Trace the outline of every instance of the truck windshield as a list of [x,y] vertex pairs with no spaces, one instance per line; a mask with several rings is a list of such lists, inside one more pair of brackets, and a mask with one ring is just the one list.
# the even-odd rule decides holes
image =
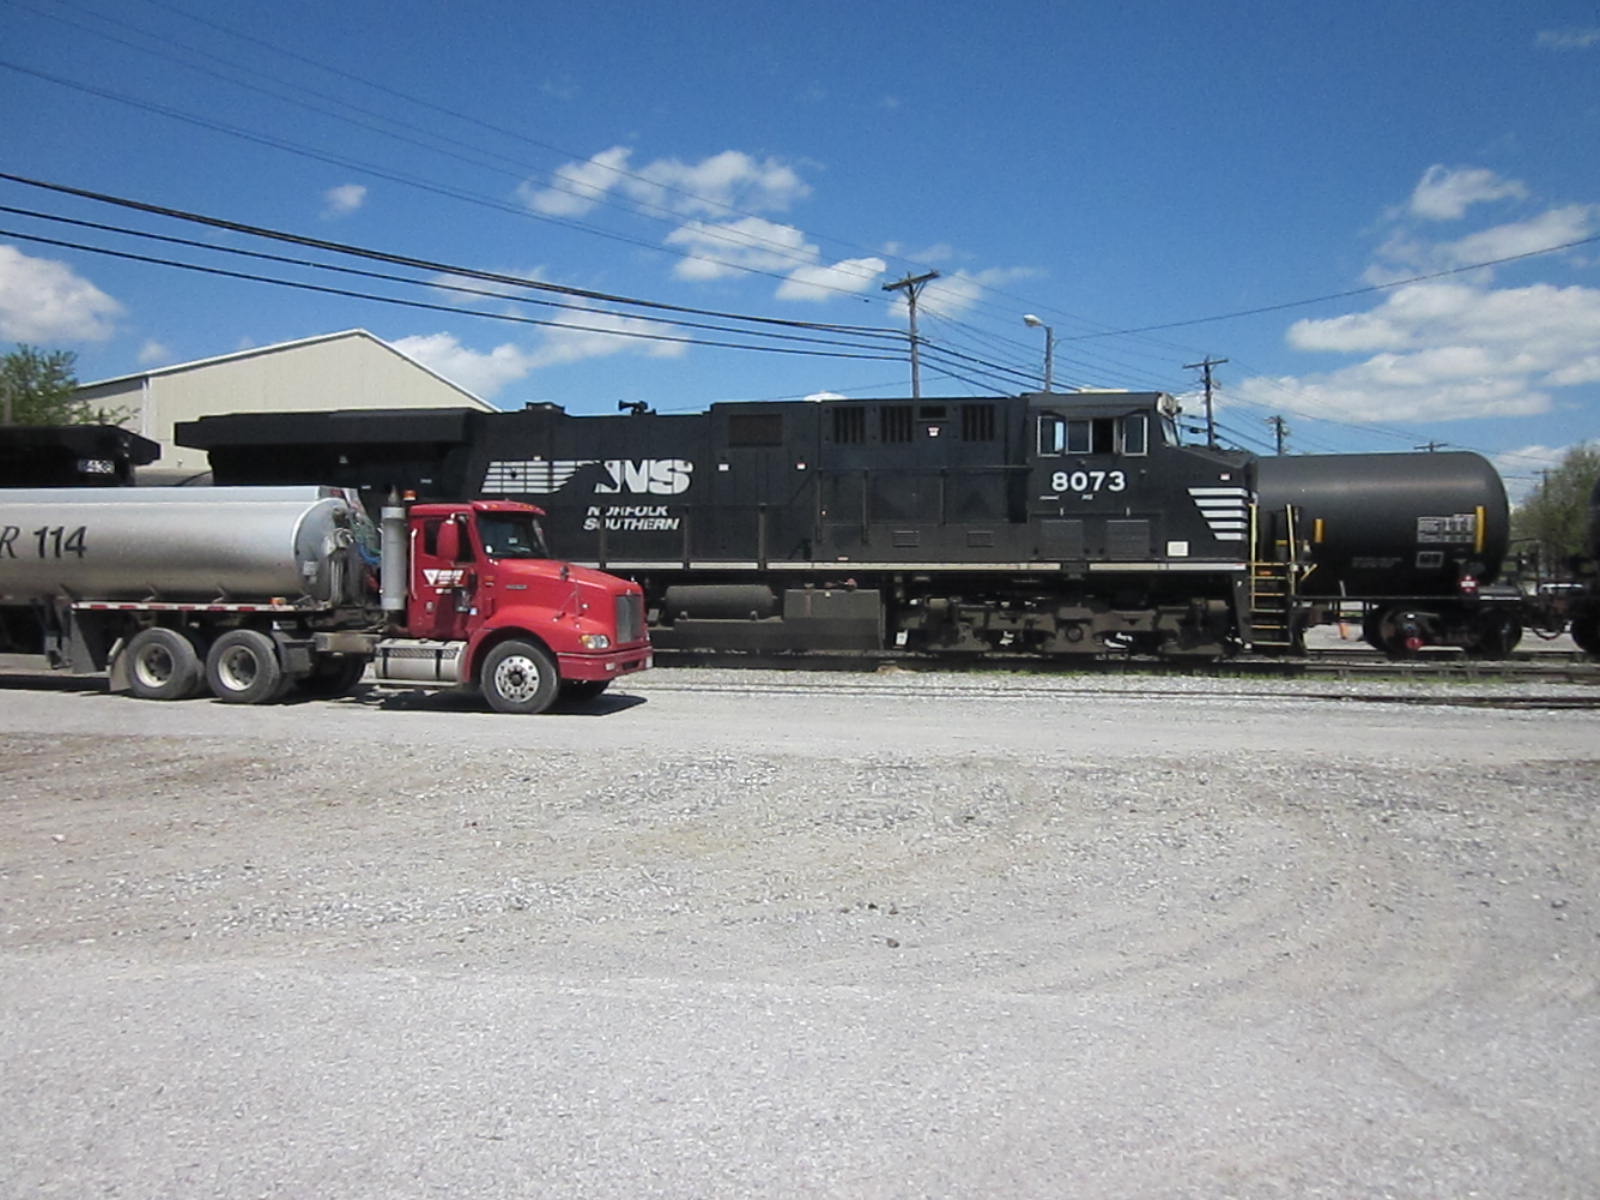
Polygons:
[[485,553],[492,558],[532,559],[549,557],[540,526],[533,516],[521,514],[479,514],[479,529]]

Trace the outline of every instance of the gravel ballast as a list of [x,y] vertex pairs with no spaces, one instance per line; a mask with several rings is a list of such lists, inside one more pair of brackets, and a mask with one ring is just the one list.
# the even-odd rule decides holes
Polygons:
[[0,842],[0,1156],[8,1195],[225,1196],[1583,1196],[1600,1176],[1600,941],[1596,713],[1553,706],[1596,694],[1575,686],[694,671],[631,678],[593,707],[526,719],[494,715],[460,698],[364,689],[350,698],[260,708],[139,702],[90,686],[5,679]]

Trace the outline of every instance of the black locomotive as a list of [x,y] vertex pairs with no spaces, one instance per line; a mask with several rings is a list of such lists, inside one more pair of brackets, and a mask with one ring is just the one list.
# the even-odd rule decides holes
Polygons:
[[1181,441],[1173,398],[1159,393],[1104,392],[1021,396],[712,404],[704,413],[576,416],[547,403],[498,414],[453,409],[210,416],[178,426],[179,443],[208,451],[217,484],[331,482],[383,495],[396,488],[426,498],[507,497],[545,508],[551,544],[564,556],[634,577],[645,587],[658,646],[774,650],[904,648],[929,651],[1011,650],[1056,655],[1126,651],[1172,656],[1299,652],[1307,625],[1360,612],[1370,641],[1395,653],[1446,643],[1488,656],[1506,653],[1520,634],[1518,593],[1493,587],[1510,537],[1507,497],[1497,474],[1483,458],[1469,453],[1264,458]]

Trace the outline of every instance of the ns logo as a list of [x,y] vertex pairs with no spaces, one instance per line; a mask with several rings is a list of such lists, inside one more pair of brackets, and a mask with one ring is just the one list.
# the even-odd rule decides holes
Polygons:
[[489,463],[482,488],[486,494],[517,495],[559,494],[571,484],[578,490],[591,486],[594,494],[605,495],[634,494],[668,496],[681,494],[689,488],[694,464],[687,460],[672,458],[632,460],[628,459],[539,459],[526,460],[500,460]]
[[610,479],[597,482],[594,493],[610,495],[628,493],[634,494],[675,495],[683,493],[690,486],[693,463],[683,459],[646,459],[642,460],[602,460],[601,464],[607,471]]

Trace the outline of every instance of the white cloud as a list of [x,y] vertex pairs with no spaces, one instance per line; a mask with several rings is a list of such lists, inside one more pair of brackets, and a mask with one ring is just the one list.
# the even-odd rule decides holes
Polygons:
[[391,343],[399,351],[483,399],[492,399],[503,389],[526,378],[535,370],[626,353],[639,354],[654,358],[677,358],[686,353],[692,343],[652,340],[627,335],[642,334],[677,336],[670,328],[657,323],[601,312],[582,310],[563,319],[563,324],[546,329],[538,346],[532,350],[506,342],[484,353],[463,345],[455,335],[446,333],[407,336]]
[[454,335],[445,333],[403,337],[391,343],[397,350],[467,390],[489,400],[504,387],[527,376],[534,366],[533,356],[513,344],[505,343],[486,353],[475,351],[462,345]]
[[748,217],[734,222],[716,223],[693,220],[668,234],[665,244],[682,248],[685,256],[674,265],[673,274],[682,279],[700,281],[711,280],[737,274],[744,270],[785,270],[815,262],[819,253],[816,246],[805,241],[804,234],[794,226],[777,224],[758,217]]
[[137,354],[136,360],[140,366],[149,366],[161,364],[169,364],[172,359],[172,353],[166,345],[153,339],[144,342]]
[[[918,311],[945,317],[954,317],[970,309],[980,302],[985,289],[1003,287],[1037,276],[1039,272],[1033,268],[991,268],[974,272],[962,270],[941,276],[924,286],[919,296]],[[904,293],[895,293],[899,303],[905,304]]]
[[339,218],[353,213],[364,205],[369,190],[364,186],[357,184],[345,184],[328,189],[323,195],[324,205],[323,214],[324,218]]
[[828,391],[823,391],[806,395],[803,399],[808,402],[817,402],[833,400],[845,400],[847,397],[839,393]]
[[1430,220],[1459,220],[1473,204],[1509,198],[1525,198],[1529,192],[1521,181],[1503,179],[1489,169],[1468,167],[1454,169],[1436,164],[1429,167],[1413,191],[1410,203],[1411,214]]
[[1570,205],[1553,209],[1528,220],[1499,226],[1478,232],[1439,247],[1433,259],[1446,267],[1461,266],[1522,255],[1581,240],[1593,235],[1600,217],[1600,205]]
[[840,293],[859,293],[875,286],[887,267],[885,260],[874,257],[843,260],[830,266],[818,264],[799,268],[781,283],[775,295],[779,300],[825,301]]
[[62,262],[28,256],[10,245],[0,245],[0,340],[25,342],[96,341],[112,337],[115,318],[124,311],[120,304]]
[[617,145],[582,162],[563,165],[553,174],[554,184],[548,188],[539,188],[526,181],[518,187],[518,197],[529,207],[542,214],[557,216],[578,216],[589,211],[623,180],[631,150]]
[[1600,28],[1589,27],[1539,31],[1536,38],[1536,45],[1542,48],[1565,50],[1584,50],[1600,44]]
[[1326,373],[1294,378],[1246,380],[1238,390],[1244,400],[1322,417],[1362,421],[1419,421],[1531,415],[1551,410],[1550,389],[1600,381],[1600,289],[1542,284],[1500,290],[1454,281],[1415,284],[1397,289],[1372,311],[1330,319],[1296,321],[1287,334],[1289,343],[1298,350],[1373,354],[1370,359]]
[[738,209],[752,212],[784,210],[811,191],[793,167],[773,157],[762,159],[731,149],[690,164],[674,158],[663,158],[635,167],[630,165],[631,147],[614,146],[582,162],[565,164],[554,173],[552,186],[540,187],[527,180],[517,190],[518,197],[531,208],[546,215],[579,216],[588,212],[614,190],[661,213],[682,216],[719,215]]
[[531,356],[532,364],[537,367],[558,365],[624,353],[642,354],[654,358],[676,358],[685,354],[692,343],[681,341],[662,341],[628,335],[643,334],[656,336],[681,337],[686,335],[661,324],[598,311],[584,311],[565,318],[563,325],[547,331],[543,343]]

